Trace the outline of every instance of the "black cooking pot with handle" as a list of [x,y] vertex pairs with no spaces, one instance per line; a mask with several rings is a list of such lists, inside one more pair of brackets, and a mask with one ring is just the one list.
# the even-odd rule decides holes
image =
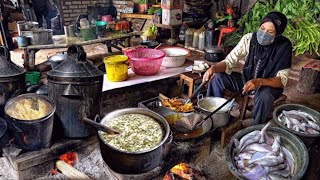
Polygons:
[[98,133],[100,145],[100,151],[104,161],[113,171],[124,174],[136,174],[146,172],[152,170],[160,165],[167,154],[169,150],[170,146],[169,146],[172,141],[172,136],[168,122],[164,118],[152,111],[147,109],[141,108],[128,108],[114,111],[110,113],[102,119],[100,123],[104,125],[116,118],[123,115],[130,114],[142,114],[151,117],[155,120],[160,123],[164,131],[163,139],[159,144],[152,148],[148,150],[137,152],[129,152],[123,151],[113,147],[105,142],[101,131]]
[[207,47],[204,49],[205,55],[205,60],[212,62],[218,62],[222,61],[225,57],[223,48],[215,46],[211,46],[213,47]]

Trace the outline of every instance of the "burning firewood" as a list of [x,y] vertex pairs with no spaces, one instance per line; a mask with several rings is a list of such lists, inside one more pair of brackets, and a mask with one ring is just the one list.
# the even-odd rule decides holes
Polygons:
[[[179,164],[178,164],[172,168],[171,168],[169,172],[167,172],[163,179],[164,180],[172,180],[179,179],[188,180],[192,180],[192,172],[191,170],[186,163],[181,163]],[[179,178],[175,178],[175,174],[177,177]]]
[[62,173],[63,174],[69,179],[74,180],[90,180],[90,178],[85,174],[72,167],[72,166],[67,163],[63,161],[59,160],[58,162],[57,160],[56,166]]
[[72,167],[73,166],[74,166],[77,160],[77,154],[72,152],[68,152],[66,153],[61,155],[56,163],[56,167],[52,169],[52,175],[54,175],[58,173],[59,171],[66,176],[67,176],[68,179],[83,180],[83,179],[88,180],[90,179],[87,175],[83,173]]

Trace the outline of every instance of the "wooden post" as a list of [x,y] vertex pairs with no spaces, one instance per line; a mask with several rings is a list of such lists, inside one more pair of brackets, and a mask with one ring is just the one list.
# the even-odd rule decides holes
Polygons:
[[320,84],[320,62],[319,60],[315,60],[306,65],[301,69],[300,74],[299,81],[297,85],[297,89],[300,93],[307,94],[314,94],[317,88]]

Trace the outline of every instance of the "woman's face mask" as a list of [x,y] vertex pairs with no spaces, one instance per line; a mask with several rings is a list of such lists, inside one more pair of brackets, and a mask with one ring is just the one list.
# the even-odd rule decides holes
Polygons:
[[259,29],[257,32],[257,40],[260,45],[269,45],[274,41],[275,37],[274,35],[271,35]]

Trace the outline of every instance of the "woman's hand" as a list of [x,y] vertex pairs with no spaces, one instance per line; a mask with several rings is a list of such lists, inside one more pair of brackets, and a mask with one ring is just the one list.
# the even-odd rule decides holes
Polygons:
[[203,76],[203,78],[202,82],[204,82],[208,81],[214,77],[215,70],[214,66],[211,66],[205,73]]
[[256,79],[249,80],[245,85],[244,85],[242,93],[243,94],[247,92],[248,92],[252,91],[256,89],[263,84],[261,84],[261,79],[259,78]]

